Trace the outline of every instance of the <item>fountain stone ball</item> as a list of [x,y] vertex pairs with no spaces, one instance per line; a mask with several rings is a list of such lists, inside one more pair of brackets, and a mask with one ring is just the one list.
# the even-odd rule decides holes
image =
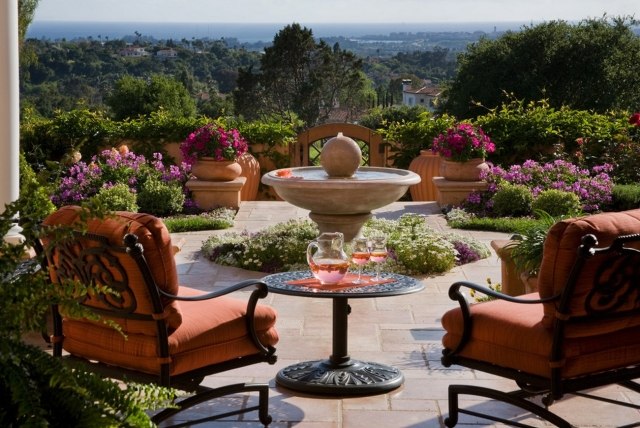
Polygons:
[[337,136],[330,139],[323,147],[320,156],[320,161],[321,165],[330,177],[352,177],[360,165],[362,158],[361,149],[355,141],[339,132]]

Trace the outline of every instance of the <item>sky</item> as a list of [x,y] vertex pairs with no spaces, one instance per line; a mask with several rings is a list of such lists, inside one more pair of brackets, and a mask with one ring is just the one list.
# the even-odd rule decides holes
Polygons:
[[34,19],[36,21],[93,21],[168,22],[285,23],[417,23],[440,22],[537,22],[555,20],[577,21],[582,19],[602,17],[605,13],[610,16],[633,15],[640,19],[640,0],[40,0]]

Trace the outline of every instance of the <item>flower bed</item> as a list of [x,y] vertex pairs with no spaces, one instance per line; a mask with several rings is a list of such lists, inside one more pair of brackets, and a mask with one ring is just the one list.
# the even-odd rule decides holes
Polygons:
[[507,169],[497,166],[493,166],[480,177],[489,183],[488,191],[472,193],[464,204],[465,208],[472,212],[486,214],[491,214],[492,202],[491,197],[506,183],[528,186],[534,198],[542,191],[548,189],[555,189],[576,194],[579,198],[584,212],[596,212],[611,202],[613,183],[608,173],[612,170],[612,166],[607,164],[595,166],[591,169],[581,168],[569,162],[558,160],[543,164],[529,160],[520,165],[512,165]]
[[[427,225],[423,216],[412,214],[402,216],[399,220],[371,219],[364,225],[363,234],[368,237],[375,232],[384,232],[388,237],[387,246],[390,256],[381,268],[388,271],[413,275],[440,273],[448,271],[455,266],[488,257],[490,253],[489,249],[481,242],[454,234],[444,234],[436,232]],[[256,233],[240,232],[232,232],[210,237],[203,244],[202,251],[210,260],[220,264],[269,273],[294,270],[309,269],[306,260],[306,250],[308,243],[318,236],[317,226],[308,219],[303,220],[293,220],[270,227]]]
[[[51,199],[56,206],[78,204],[97,195],[104,189],[109,189],[120,184],[127,184],[131,193],[138,194],[146,182],[156,180],[165,185],[179,187],[181,193],[188,178],[189,168],[184,164],[180,167],[175,165],[165,166],[159,153],[153,154],[153,160],[149,161],[142,155],[138,155],[131,151],[126,146],[122,146],[118,149],[103,150],[99,155],[93,156],[89,163],[81,161],[75,162],[63,173],[60,182]],[[184,207],[191,207],[192,203],[188,199],[184,199]]]

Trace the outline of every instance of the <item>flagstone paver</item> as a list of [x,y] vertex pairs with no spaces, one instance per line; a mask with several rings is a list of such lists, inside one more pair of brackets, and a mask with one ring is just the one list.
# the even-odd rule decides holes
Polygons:
[[[512,382],[489,375],[458,367],[445,368],[440,363],[442,329],[439,316],[456,305],[447,296],[448,285],[457,280],[468,280],[484,283],[488,277],[495,283],[500,282],[500,262],[492,249],[492,255],[487,259],[459,267],[443,275],[421,277],[426,289],[413,295],[370,299],[351,299],[352,312],[349,321],[349,351],[354,357],[395,365],[403,371],[406,380],[404,385],[395,391],[375,396],[346,398],[314,396],[291,392],[275,385],[274,378],[278,370],[297,361],[326,358],[331,351],[331,299],[316,299],[270,294],[266,301],[279,311],[278,325],[281,339],[277,347],[279,360],[274,366],[260,365],[238,369],[207,378],[207,385],[223,385],[227,383],[251,381],[269,382],[271,386],[270,411],[275,420],[271,427],[322,428],[417,428],[444,427],[443,420],[447,413],[447,386],[452,383],[471,383],[509,390],[516,388]],[[209,291],[248,278],[260,278],[263,274],[213,264],[199,254],[200,245],[210,234],[227,232],[223,231],[174,234],[175,239],[184,238],[184,245],[176,257],[181,283]],[[619,408],[578,398],[570,398],[554,405],[558,411],[581,427],[610,427],[637,422],[640,418],[638,410]],[[234,230],[255,230],[293,218],[306,217],[307,212],[282,201],[242,202]],[[397,202],[375,212],[376,216],[393,219],[405,213],[428,214],[428,223],[438,231],[449,230],[435,202]],[[519,421],[542,427],[550,426],[532,416],[502,404],[480,399],[465,399],[460,400],[464,406],[489,408],[496,414],[513,416]],[[240,428],[258,427],[257,415],[250,414],[201,425],[217,428],[235,427]],[[252,403],[256,397],[238,396],[200,406],[195,412],[206,414],[207,408]],[[489,246],[491,240],[509,238],[505,233],[459,231],[481,240]],[[462,414],[458,427],[502,426]],[[624,397],[630,401],[640,402],[640,396],[615,387],[601,389],[611,396]]]

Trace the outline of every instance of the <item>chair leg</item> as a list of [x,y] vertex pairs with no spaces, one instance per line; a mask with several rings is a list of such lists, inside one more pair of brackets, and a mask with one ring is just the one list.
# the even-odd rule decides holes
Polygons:
[[443,423],[448,427],[454,427],[458,422],[458,414],[462,413],[507,424],[507,425],[519,427],[530,427],[530,426],[498,417],[460,408],[458,402],[458,396],[462,394],[467,395],[481,396],[495,400],[504,402],[523,409],[536,415],[560,428],[572,428],[569,422],[548,410],[522,398],[522,391],[519,390],[509,393],[504,392],[482,387],[465,385],[450,385],[448,390],[449,414]]
[[185,424],[170,425],[173,427],[182,426],[188,426],[195,423],[200,423],[258,410],[259,421],[266,427],[272,422],[272,418],[269,414],[268,405],[268,401],[269,389],[268,384],[250,384],[241,383],[215,388],[208,388],[201,392],[175,403],[179,407],[165,409],[153,416],[152,420],[156,425],[174,415],[184,411],[198,404],[217,398],[233,394],[244,392],[259,392],[258,405],[219,414],[208,417],[190,421]]

